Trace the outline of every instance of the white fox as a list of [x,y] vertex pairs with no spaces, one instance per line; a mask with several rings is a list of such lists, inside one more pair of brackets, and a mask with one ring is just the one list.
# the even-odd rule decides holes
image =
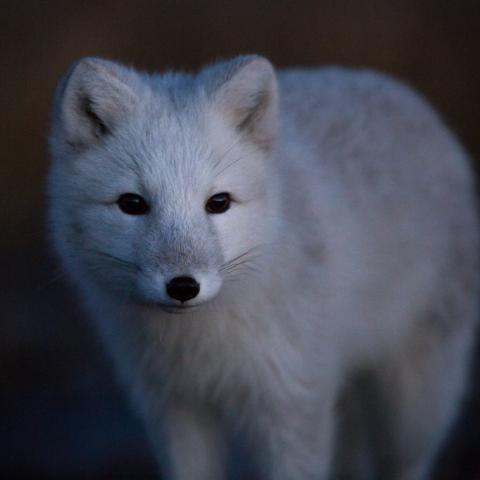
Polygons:
[[176,73],[148,75],[107,60],[86,57],[73,65],[57,88],[51,139],[52,163],[49,180],[49,215],[54,243],[68,272],[74,280],[149,431],[164,476],[176,480],[217,480],[227,478],[232,445],[242,445],[243,454],[261,480],[387,479],[402,480],[426,479],[441,443],[454,420],[464,394],[478,311],[479,240],[473,177],[465,152],[425,101],[401,83],[371,71],[331,68],[276,71],[260,56],[245,56],[206,67],[195,75]]

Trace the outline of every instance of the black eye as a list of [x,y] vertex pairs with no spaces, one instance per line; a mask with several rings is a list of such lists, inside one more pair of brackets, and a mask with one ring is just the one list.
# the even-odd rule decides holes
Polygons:
[[218,214],[223,213],[228,210],[230,206],[231,200],[230,193],[223,192],[214,195],[208,199],[205,207],[207,212],[211,214]]
[[147,214],[150,208],[144,198],[137,194],[131,193],[125,193],[118,198],[117,203],[120,209],[125,213],[131,215],[142,215]]

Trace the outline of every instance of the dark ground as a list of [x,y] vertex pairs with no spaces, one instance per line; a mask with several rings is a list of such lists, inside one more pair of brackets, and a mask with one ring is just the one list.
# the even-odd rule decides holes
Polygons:
[[[0,383],[0,478],[144,478],[154,474],[155,470],[142,429],[117,388],[108,363],[90,325],[51,257],[46,246],[44,222],[44,185],[48,160],[46,142],[49,119],[49,105],[56,80],[71,61],[83,55],[97,55],[122,60],[150,70],[174,67],[194,68],[209,60],[247,52],[265,53],[277,66],[327,64],[331,63],[374,67],[402,77],[424,92],[444,115],[476,159],[480,158],[479,116],[480,110],[480,64],[478,57],[480,38],[480,1],[308,1],[264,0],[236,2],[200,1],[0,1],[0,105],[2,116],[0,131],[1,158],[0,163]],[[472,375],[471,390],[462,416],[443,453],[435,480],[480,480],[480,395],[477,368]]]

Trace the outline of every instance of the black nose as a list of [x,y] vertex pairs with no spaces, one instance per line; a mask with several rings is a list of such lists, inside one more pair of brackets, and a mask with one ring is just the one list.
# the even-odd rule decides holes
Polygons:
[[181,301],[183,303],[197,296],[200,290],[200,285],[195,279],[190,277],[183,276],[173,278],[167,285],[166,289],[169,296],[174,299]]

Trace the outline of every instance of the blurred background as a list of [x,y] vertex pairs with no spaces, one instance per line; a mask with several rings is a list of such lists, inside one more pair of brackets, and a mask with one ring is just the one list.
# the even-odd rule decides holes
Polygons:
[[[480,159],[480,61],[480,2],[463,0],[343,1],[306,0],[180,1],[54,1],[0,0],[0,142],[1,148],[0,185],[0,478],[145,478],[156,473],[141,426],[118,389],[108,361],[74,295],[54,261],[46,240],[44,193],[48,162],[47,141],[51,98],[58,78],[71,62],[81,56],[94,55],[116,59],[146,70],[173,68],[195,69],[206,62],[241,53],[262,53],[271,59],[276,66],[338,64],[374,67],[403,78],[422,91],[441,112],[474,157]],[[435,480],[480,480],[480,396],[476,366],[464,411],[443,452]]]

